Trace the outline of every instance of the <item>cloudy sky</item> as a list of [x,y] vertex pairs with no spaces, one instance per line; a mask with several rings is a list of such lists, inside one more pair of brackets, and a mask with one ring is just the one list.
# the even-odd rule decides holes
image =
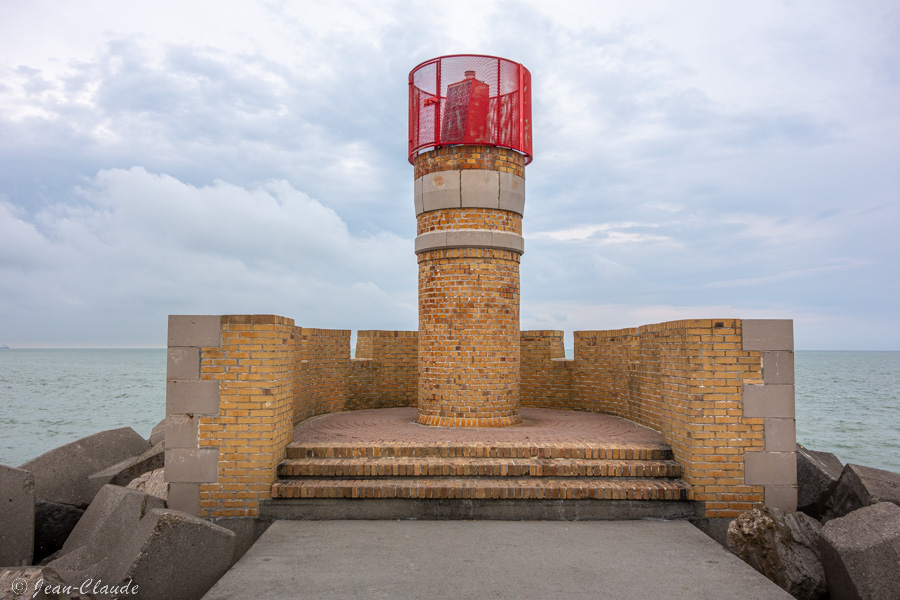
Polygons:
[[420,61],[450,53],[499,55],[525,64],[533,76],[535,161],[529,166],[522,282],[521,327],[572,330],[617,328],[692,317],[794,318],[797,349],[900,349],[900,242],[900,6],[894,0],[767,0],[738,4],[716,0],[616,2],[119,2],[0,1],[0,345],[41,347],[164,347],[167,314],[277,313],[305,326],[354,329],[417,329],[412,169],[407,160],[407,76]]

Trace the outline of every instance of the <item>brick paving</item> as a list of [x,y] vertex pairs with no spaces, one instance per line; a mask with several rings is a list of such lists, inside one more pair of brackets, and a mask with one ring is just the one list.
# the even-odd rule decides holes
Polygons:
[[418,425],[416,408],[392,408],[327,414],[309,419],[297,426],[285,460],[278,466],[278,479],[272,486],[272,499],[336,498],[359,499],[400,498],[412,499],[583,500],[687,500],[691,488],[681,479],[681,467],[671,459],[671,450],[656,431],[613,416],[579,412],[529,408],[520,409],[523,423],[505,428],[465,428]]
[[673,461],[562,459],[524,458],[497,459],[487,458],[449,458],[405,457],[401,458],[323,458],[289,459],[282,462],[278,469],[278,477],[348,477],[352,478],[375,477],[595,477],[680,477],[680,466]]
[[520,414],[523,420],[521,424],[500,428],[469,428],[425,426],[416,423],[417,409],[413,407],[351,411],[318,416],[302,422],[294,429],[292,446],[322,444],[388,444],[399,443],[412,444],[463,443],[487,445],[518,444],[543,445],[619,445],[623,447],[665,447],[661,435],[654,430],[614,416],[582,412],[532,408],[520,408]]

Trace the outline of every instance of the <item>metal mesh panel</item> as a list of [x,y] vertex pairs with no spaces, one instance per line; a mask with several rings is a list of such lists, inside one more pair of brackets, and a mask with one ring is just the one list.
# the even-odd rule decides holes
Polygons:
[[409,159],[411,163],[419,153],[443,146],[457,144],[477,144],[507,147],[526,155],[526,162],[531,162],[532,155],[530,73],[522,65],[502,58],[478,55],[451,55],[437,58],[424,62],[411,71],[409,78]]

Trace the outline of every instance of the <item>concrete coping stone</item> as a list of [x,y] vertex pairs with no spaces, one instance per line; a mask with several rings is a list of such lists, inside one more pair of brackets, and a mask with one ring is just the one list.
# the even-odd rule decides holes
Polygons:
[[168,347],[182,347],[186,346],[205,347],[221,347],[221,317],[217,315],[168,315]]
[[515,174],[486,169],[467,169],[463,170],[449,170],[433,172],[414,179],[414,204],[417,216],[428,211],[457,208],[486,208],[510,211],[520,215],[524,214],[525,194],[525,179]]
[[742,345],[744,350],[773,351],[790,351],[794,350],[793,327],[793,319],[742,319]]
[[524,238],[516,233],[487,229],[465,229],[461,230],[444,230],[425,233],[418,236],[415,241],[415,251],[417,255],[427,251],[440,249],[463,248],[486,248],[516,252],[520,254],[524,254]]

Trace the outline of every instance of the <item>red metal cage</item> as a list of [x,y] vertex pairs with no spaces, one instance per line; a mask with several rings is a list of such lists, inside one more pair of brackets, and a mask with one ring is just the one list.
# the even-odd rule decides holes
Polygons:
[[525,155],[527,164],[532,160],[531,94],[530,73],[523,65],[502,58],[483,55],[449,55],[428,60],[415,67],[409,74],[409,160],[412,164],[418,154],[439,147],[460,144],[492,145],[513,149]]

